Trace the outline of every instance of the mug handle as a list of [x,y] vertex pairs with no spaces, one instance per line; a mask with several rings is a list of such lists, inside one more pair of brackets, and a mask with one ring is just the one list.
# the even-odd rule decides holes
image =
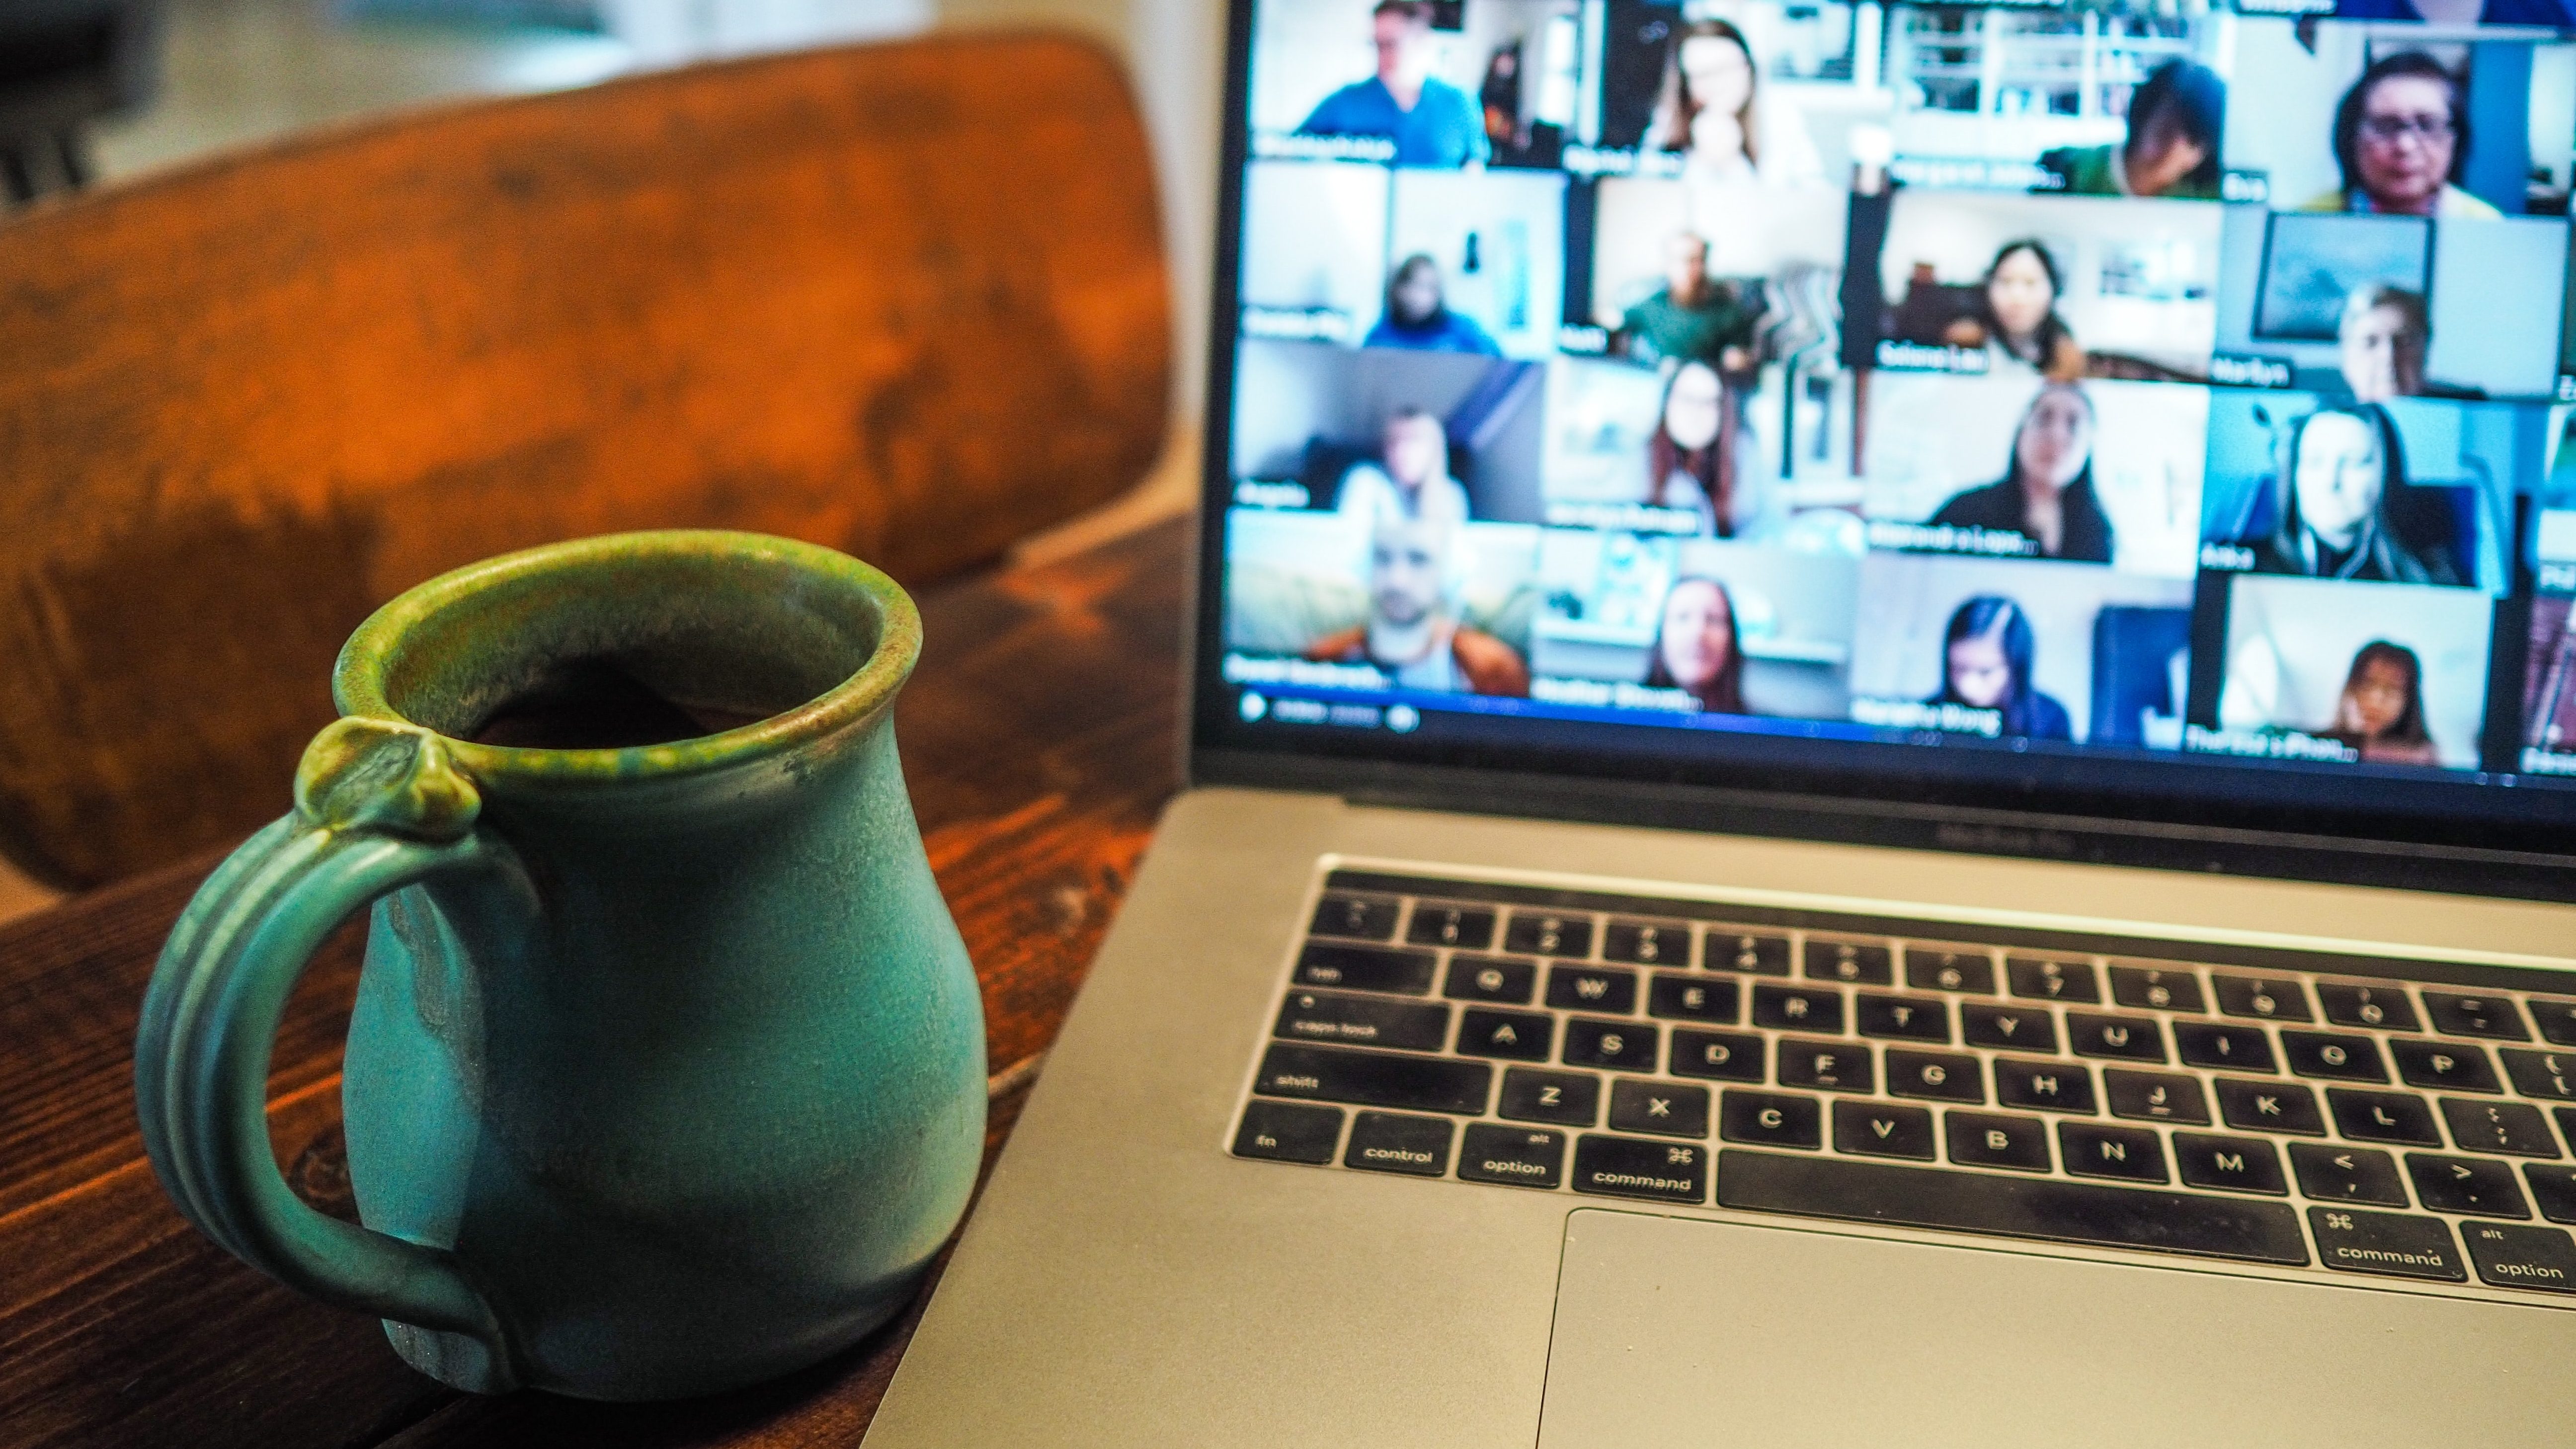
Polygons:
[[277,1168],[267,1129],[265,1090],[275,1034],[286,999],[317,948],[340,922],[382,896],[429,877],[509,868],[507,848],[474,827],[481,799],[436,735],[407,723],[341,718],[308,746],[297,774],[294,811],[251,837],[206,880],[173,929],[146,994],[136,1046],[136,1099],[146,1151],[165,1190],[197,1228],[248,1264],[317,1299],[385,1319],[455,1333],[477,1341],[489,1356],[486,1372],[505,1380],[515,1376],[500,1318],[451,1252],[331,1218],[297,1199]]

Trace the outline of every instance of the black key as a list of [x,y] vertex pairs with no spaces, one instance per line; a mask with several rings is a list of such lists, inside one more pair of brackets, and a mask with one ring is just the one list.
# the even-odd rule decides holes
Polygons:
[[1951,1040],[1947,1002],[1937,998],[1890,996],[1859,993],[1854,1000],[1858,1032],[1865,1036],[1949,1044]]
[[2288,1188],[2273,1144],[2260,1139],[2185,1132],[2173,1133],[2172,1149],[2182,1182],[2187,1186],[2285,1196]]
[[2409,1152],[2405,1161],[2420,1205],[2428,1211],[2526,1219],[2532,1215],[2510,1165],[2489,1160]]
[[1355,1114],[1343,1159],[1345,1166],[1367,1170],[1436,1177],[1447,1172],[1454,1125],[1445,1119],[1365,1111]]
[[2370,1149],[2302,1142],[2290,1144],[2288,1151],[2301,1193],[2313,1200],[2404,1208],[2409,1200],[2393,1159],[2388,1154]]
[[2306,1211],[2324,1266],[2344,1271],[2457,1282],[2467,1279],[2447,1227],[2440,1219],[2312,1206]]
[[1618,1131],[1705,1139],[1709,1130],[1709,1093],[1707,1088],[1665,1082],[1621,1079],[1613,1081],[1607,1126]]
[[1493,909],[1423,901],[1417,903],[1406,932],[1406,940],[1411,944],[1441,946],[1473,951],[1485,951],[1492,943],[1497,914]]
[[2103,1015],[2071,1011],[2066,1014],[2066,1026],[2070,1044],[2075,1053],[2085,1056],[2162,1063],[2166,1061],[2161,1032],[2154,1019]]
[[1577,1140],[1573,1185],[1577,1192],[1693,1204],[1707,1200],[1707,1149],[1697,1145],[1593,1135],[1585,1135]]
[[1474,1122],[1466,1127],[1459,1154],[1458,1176],[1461,1180],[1552,1189],[1561,1185],[1566,1145],[1565,1135],[1557,1131]]
[[2327,1092],[2328,1104],[2340,1136],[2355,1140],[2418,1146],[2438,1147],[2442,1144],[2430,1110],[2421,1099],[2405,1094],[2330,1087]]
[[2105,1094],[2111,1115],[2130,1119],[2205,1125],[2211,1120],[2199,1079],[2187,1075],[2114,1068],[2103,1070]]
[[1755,1026],[1784,1030],[1837,1033],[1844,1029],[1844,1004],[1841,992],[1830,988],[1758,984],[1752,989],[1751,1018]]
[[1650,979],[1648,1013],[1658,1017],[1728,1024],[1737,1022],[1741,1007],[1739,985],[1731,979],[1658,973]]
[[2312,1019],[2302,987],[2295,979],[2240,976],[2214,972],[2213,982],[2220,1010],[2232,1016],[2305,1023]]
[[1331,1162],[1340,1134],[1344,1113],[1338,1108],[1256,1100],[1247,1104],[1231,1150],[1236,1156],[1320,1165]]
[[2052,1061],[2032,1061],[1998,1057],[1992,1063],[1998,1105],[2020,1108],[2090,1114],[2097,1110],[2090,1070],[2078,1064]]
[[2390,1042],[2390,1051],[2396,1061],[2400,1078],[2409,1085],[2442,1090],[2500,1093],[2503,1089],[2482,1047],[2460,1043],[2407,1040]]
[[1449,998],[1519,1005],[1532,1001],[1536,983],[1536,962],[1520,958],[1457,955],[1450,960],[1442,993]]
[[1320,901],[1309,927],[1311,934],[1384,942],[1394,935],[1400,902],[1393,898],[1328,892]]
[[2372,1037],[2285,1029],[2280,1032],[2282,1050],[2293,1073],[2304,1077],[2380,1083],[2388,1080],[2387,1067]]
[[1893,985],[1893,974],[1890,950],[1883,944],[1810,938],[1804,949],[1804,973],[1808,978],[1864,985]]
[[1785,936],[1713,925],[1706,928],[1702,965],[1707,970],[1728,970],[1750,974],[1785,976],[1790,972],[1790,940]]
[[1721,1153],[1717,1204],[1737,1209],[2302,1266],[2310,1260],[2293,1211],[2283,1204],[2044,1178],[2022,1178],[1828,1158],[1806,1158],[1739,1151]]
[[1260,1095],[1332,1101],[1370,1106],[1476,1115],[1483,1112],[1491,1084],[1492,1067],[1481,1063],[1275,1042],[1267,1049],[1253,1089]]
[[1461,1013],[1456,1050],[1458,1054],[1542,1063],[1549,1059],[1553,1045],[1553,1019],[1545,1014],[1469,1008]]
[[2415,1010],[2401,987],[2319,983],[2315,989],[2326,1020],[2333,1025],[2361,1028],[2377,1028],[2409,1032],[2421,1030]]
[[2524,1095],[2539,1098],[2576,1101],[2576,1054],[2508,1047],[2498,1049],[2516,1091]]
[[2446,1035],[2483,1037],[2517,1041],[2528,1040],[2530,1035],[2513,1000],[2502,996],[2464,994],[2426,989],[2422,991],[2426,1011],[2435,1031]]
[[1604,930],[1603,953],[1604,960],[1652,966],[1687,968],[1693,964],[1693,928],[1686,922],[1613,918]]
[[1589,915],[1568,915],[1516,910],[1511,917],[1506,933],[1505,949],[1515,952],[1549,956],[1581,958],[1591,955],[1593,927]]
[[1636,1010],[1639,981],[1636,972],[1615,968],[1599,968],[1558,965],[1549,969],[1544,1004],[1560,1009],[1623,1014]]
[[1875,1090],[1871,1048],[1860,1043],[1805,1040],[1783,1037],[1777,1043],[1776,1080],[1780,1085],[1869,1094]]
[[2046,1172],[2050,1165],[2047,1126],[2041,1119],[1951,1109],[1944,1114],[1948,1156],[1953,1163]]
[[2197,973],[2187,967],[2115,966],[2109,968],[2114,1001],[2119,1005],[2134,1008],[2199,1013],[2207,1010]]
[[2533,1200],[2542,1215],[2553,1222],[2576,1223],[2576,1168],[2526,1163],[2522,1170]]
[[1273,1032],[1278,1037],[1416,1050],[1438,1051],[1447,1041],[1450,1007],[1328,992],[1292,990],[1284,1002]]
[[2576,1293],[2576,1243],[2561,1229],[2486,1223],[2462,1224],[2462,1236],[2480,1279],[2490,1285],[2563,1293]]
[[1721,1092],[1719,1134],[1723,1141],[1765,1146],[1812,1148],[1821,1146],[1820,1115],[1818,1098],[1730,1089]]
[[2057,1128],[2062,1159],[2069,1174],[2161,1185],[2169,1180],[2158,1135],[2151,1130],[2061,1121]]
[[1914,989],[1956,991],[1993,995],[1995,988],[1993,954],[1979,947],[1912,944],[1904,949],[1906,983]]
[[1505,1071],[1495,1114],[1507,1119],[1589,1128],[1596,1123],[1599,1111],[1600,1079],[1586,1075],[1513,1068]]
[[1960,1006],[1960,1027],[1965,1045],[2035,1053],[2055,1053],[2059,1048],[2053,1015],[2043,1008],[1969,1002]]
[[2215,1084],[2223,1122],[2235,1129],[2324,1137],[2327,1130],[2312,1089],[2302,1085],[2219,1079]]
[[1934,1160],[1937,1152],[1932,1115],[1927,1109],[1874,1102],[1839,1100],[1833,1103],[1833,1141],[1837,1151],[1862,1155]]
[[1978,1058],[1962,1054],[1890,1048],[1885,1051],[1889,1093],[1899,1096],[1982,1105],[1985,1099]]
[[1504,928],[1501,947],[1506,951],[1527,951],[1535,957],[1588,957],[1592,952],[1592,919],[1587,915],[1554,915],[1543,910],[1514,910],[1511,928]]
[[1431,952],[1309,942],[1301,952],[1294,978],[1297,985],[1422,995],[1431,989],[1435,957]]
[[1673,1030],[1668,1070],[1671,1075],[1717,1080],[1759,1083],[1764,1080],[1765,1052],[1763,1039],[1755,1035],[1678,1029]]
[[2541,1110],[2523,1103],[2452,1098],[2442,1098],[2439,1107],[2459,1150],[2555,1159],[2560,1154]]
[[2527,1004],[2543,1039],[2556,1045],[2576,1046],[2576,1000],[2533,998]]
[[2006,970],[2013,996],[2033,999],[2097,1005],[2101,999],[2097,978],[2090,963],[2023,957],[2006,957]]
[[1599,1021],[1578,1018],[1567,1021],[1562,1060],[1569,1065],[1651,1072],[1656,1065],[1659,1042],[1659,1030],[1651,1024]]
[[2184,1065],[2250,1072],[2276,1072],[2276,1059],[2263,1028],[2200,1022],[2176,1022],[2173,1028],[2176,1049]]

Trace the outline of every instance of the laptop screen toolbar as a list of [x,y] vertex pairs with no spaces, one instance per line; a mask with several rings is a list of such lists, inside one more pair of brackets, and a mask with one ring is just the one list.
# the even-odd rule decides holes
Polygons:
[[1212,408],[1210,577],[1198,690],[1202,739],[1236,749],[1619,770],[1757,787],[1790,774],[1856,791],[2125,801],[2126,812],[2190,819],[2197,800],[2448,823],[2566,819],[2576,774],[2576,454],[2561,453],[2576,388],[2568,212],[2576,148],[2576,18],[2552,0],[2363,0],[2306,14],[2271,5],[1937,7],[1744,0],[1256,0],[1239,26]]

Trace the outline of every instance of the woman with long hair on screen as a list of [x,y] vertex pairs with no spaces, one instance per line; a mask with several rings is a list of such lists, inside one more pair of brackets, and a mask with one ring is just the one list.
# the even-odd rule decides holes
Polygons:
[[2411,215],[2450,219],[2499,219],[2499,208],[2458,186],[2471,146],[2469,107],[2460,82],[2442,63],[2419,51],[2402,51],[2375,59],[2341,98],[2335,117],[2331,145],[2341,172],[2341,185],[2306,202],[2302,210]]
[[2333,723],[2323,734],[2358,750],[2363,763],[2417,765],[2434,765],[2440,763],[2425,724],[2420,660],[2412,649],[2384,640],[2373,640],[2357,651],[2340,694]]
[[1663,81],[1647,130],[1646,149],[1685,154],[1685,179],[1711,182],[1754,181],[1773,186],[1823,179],[1821,161],[1800,116],[1763,103],[1758,67],[1749,41],[1736,25],[1721,18],[1707,18],[1678,26],[1666,53]]
[[2056,307],[2063,293],[2063,276],[2056,258],[2043,243],[2030,237],[2010,241],[1998,250],[1982,280],[1973,314],[1950,325],[1941,339],[1951,345],[1987,351],[1990,375],[2038,374],[2056,381],[2072,381],[2083,376],[2087,359]]
[[2209,68],[2178,56],[2159,65],[2133,91],[2127,107],[2127,135],[2120,144],[2051,149],[2038,162],[2056,180],[2042,190],[2069,195],[2110,195],[2215,200],[2221,196],[2221,147],[2226,99],[2226,82]]
[[2438,498],[2419,497],[2408,485],[2402,444],[2388,411],[2376,404],[2317,410],[2293,425],[2287,459],[2288,486],[2280,491],[2278,522],[2270,536],[2250,542],[2256,571],[2322,578],[2457,586],[2464,583],[2452,559],[2452,525]]
[[1692,696],[1704,712],[1746,714],[1741,685],[1743,661],[1732,596],[1720,581],[1702,576],[1684,576],[1671,584],[1664,601],[1644,683],[1649,687],[1682,689]]
[[2040,557],[2078,562],[2109,563],[2114,554],[2115,534],[2093,485],[2093,446],[2096,424],[2092,402],[2081,388],[2069,383],[2050,383],[2035,394],[2016,429],[2011,457],[2000,481],[1953,495],[1929,520],[1930,525],[2020,534],[2031,541]]
[[1978,595],[1961,602],[1948,621],[1943,644],[1943,687],[1929,702],[1997,712],[2000,718],[2000,737],[2072,741],[2071,718],[2063,705],[2033,685],[2035,637],[2021,606],[2002,596]]
[[1727,456],[1725,387],[1717,371],[1704,362],[1690,361],[1677,366],[1668,377],[1647,448],[1647,474],[1644,501],[1648,506],[1689,511],[1697,517],[1699,534],[1732,537],[1734,461]]

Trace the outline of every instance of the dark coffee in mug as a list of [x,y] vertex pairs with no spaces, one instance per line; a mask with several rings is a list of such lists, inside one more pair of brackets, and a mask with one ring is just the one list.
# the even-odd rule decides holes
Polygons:
[[614,749],[657,745],[714,735],[764,720],[798,706],[803,700],[711,702],[674,699],[611,658],[574,658],[547,668],[533,683],[500,704],[467,736],[477,743],[516,748],[562,750]]

